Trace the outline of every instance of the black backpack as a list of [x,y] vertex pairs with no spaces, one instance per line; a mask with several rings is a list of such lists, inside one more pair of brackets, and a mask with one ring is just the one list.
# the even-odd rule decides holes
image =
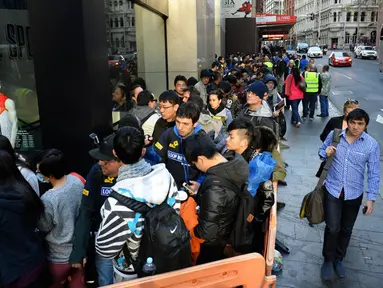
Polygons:
[[242,188],[238,188],[238,186],[226,179],[217,176],[213,176],[209,175],[203,183],[201,187],[201,192],[205,190],[214,185],[219,186],[225,187],[235,192],[240,198],[240,204],[239,202],[236,218],[234,224],[233,229],[230,235],[230,244],[236,252],[241,253],[247,246],[252,244],[254,233],[254,224],[253,226],[255,206],[256,204],[254,197],[248,192],[246,183]]
[[141,213],[145,220],[142,239],[141,239],[139,252],[137,261],[133,261],[128,250],[127,245],[125,245],[123,250],[125,258],[132,262],[138,277],[148,276],[143,274],[142,269],[148,257],[152,258],[156,268],[155,275],[189,267],[191,266],[191,257],[190,234],[186,227],[182,218],[178,215],[174,209],[167,204],[167,196],[164,202],[151,208],[143,203],[121,195],[114,191],[109,196],[117,199],[120,204],[124,205],[133,211]]

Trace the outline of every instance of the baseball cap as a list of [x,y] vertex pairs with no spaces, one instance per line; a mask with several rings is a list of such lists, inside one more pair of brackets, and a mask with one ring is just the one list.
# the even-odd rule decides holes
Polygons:
[[201,70],[200,74],[200,78],[209,77],[211,77],[211,74],[208,69],[205,69]]
[[258,97],[263,98],[264,94],[269,91],[268,90],[267,86],[261,81],[256,81],[249,86],[248,85],[247,91],[248,91],[252,92],[258,96]]
[[103,139],[98,148],[93,149],[89,151],[90,156],[95,159],[98,160],[105,161],[109,160],[113,160],[116,158],[113,154],[113,142],[115,135],[116,134],[111,134]]

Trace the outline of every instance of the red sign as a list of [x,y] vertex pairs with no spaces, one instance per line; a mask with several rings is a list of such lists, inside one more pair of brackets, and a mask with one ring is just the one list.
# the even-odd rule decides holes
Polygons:
[[269,25],[276,24],[295,24],[296,22],[296,16],[285,15],[273,14],[257,14],[256,17],[256,24],[260,25],[261,24],[267,25],[268,23]]

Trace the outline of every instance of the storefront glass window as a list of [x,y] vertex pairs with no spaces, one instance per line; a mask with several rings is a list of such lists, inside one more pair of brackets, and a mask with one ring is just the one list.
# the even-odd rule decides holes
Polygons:
[[12,1],[0,1],[0,8],[0,99],[0,134],[7,136],[18,151],[31,151],[41,149],[41,130],[39,127],[39,120],[38,99],[35,84],[34,66],[32,48],[30,44],[31,27],[29,25],[29,21],[26,0],[14,0]]

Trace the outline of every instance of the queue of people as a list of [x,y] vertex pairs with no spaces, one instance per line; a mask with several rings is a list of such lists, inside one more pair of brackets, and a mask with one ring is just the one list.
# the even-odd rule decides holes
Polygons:
[[[0,286],[8,288],[19,287],[85,287],[85,268],[94,265],[97,272],[98,285],[103,286],[140,277],[167,272],[251,252],[263,253],[266,221],[274,202],[274,193],[286,177],[286,167],[279,150],[280,145],[287,128],[284,113],[289,104],[292,108],[291,123],[299,129],[305,117],[313,118],[317,96],[327,97],[332,83],[327,66],[319,76],[313,63],[307,63],[309,70],[302,74],[303,60],[297,66],[294,58],[279,54],[274,57],[243,54],[216,61],[207,69],[201,70],[200,81],[179,75],[175,77],[173,90],[164,91],[157,99],[147,88],[143,79],[131,87],[118,82],[113,93],[114,110],[126,112],[119,122],[117,131],[100,141],[95,141],[96,147],[88,152],[95,162],[85,178],[65,170],[65,155],[59,150],[49,149],[37,156],[35,173],[22,156],[15,153],[6,140],[0,137],[0,219],[6,233],[0,255],[7,260],[5,264],[1,261]],[[324,253],[323,277],[330,277],[332,267],[344,278],[343,260],[356,216],[356,206],[360,204],[363,179],[362,166],[373,165],[373,169],[368,178],[372,185],[368,193],[367,214],[372,213],[378,179],[379,166],[373,158],[378,155],[379,148],[371,137],[364,132],[369,122],[368,114],[357,108],[357,101],[349,100],[345,105],[345,116],[330,120],[321,136],[324,143],[318,154],[324,159],[335,154],[337,167],[330,169],[325,204],[327,208]],[[339,175],[349,145],[355,151],[355,158],[349,158],[356,172],[357,187],[346,186],[355,180]],[[339,147],[339,157],[331,145],[334,128],[345,129]],[[321,98],[322,107],[321,117],[328,116],[326,98]],[[37,181],[50,187],[44,194],[39,191]],[[345,224],[337,209],[353,218]],[[299,103],[303,100],[303,120],[299,114]],[[341,204],[349,199],[353,201],[348,208]],[[364,152],[364,142],[369,147]]]

